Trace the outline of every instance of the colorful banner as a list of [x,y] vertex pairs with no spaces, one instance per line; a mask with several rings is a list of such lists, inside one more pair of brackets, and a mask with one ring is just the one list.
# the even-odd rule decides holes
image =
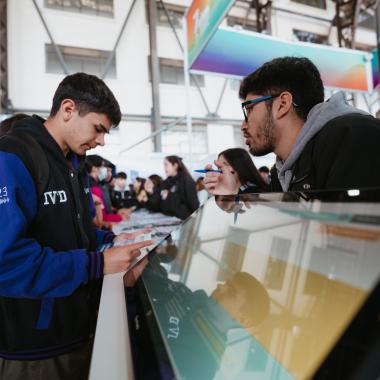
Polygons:
[[313,61],[320,71],[325,86],[334,89],[342,89],[348,91],[370,92],[373,88],[371,62],[371,53],[341,48],[335,48],[323,45],[299,42],[295,43],[281,40],[261,34],[228,28],[219,28],[190,68],[192,72],[212,73],[241,78],[254,71],[266,62],[278,57],[289,56],[306,57]]
[[220,23],[235,1],[236,0],[194,0],[187,12],[186,17],[187,45],[189,68],[217,29]]
[[380,81],[379,74],[379,65],[378,50],[373,50],[372,63],[373,81],[373,88],[374,88],[378,85]]

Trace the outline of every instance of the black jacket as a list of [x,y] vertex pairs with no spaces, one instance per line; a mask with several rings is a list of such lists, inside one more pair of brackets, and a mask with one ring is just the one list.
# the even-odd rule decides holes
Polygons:
[[111,198],[112,206],[118,210],[124,208],[130,208],[134,206],[137,206],[137,202],[136,197],[134,193],[128,190],[121,191],[113,189],[112,191],[111,189]]
[[[0,292],[0,357],[8,359],[27,360],[40,359],[71,351],[88,339],[94,331],[102,274],[102,254],[96,251],[97,237],[91,221],[89,206],[89,198],[90,194],[86,179],[83,160],[72,159],[77,169],[71,167],[58,145],[43,125],[43,120],[37,117],[32,117],[17,123],[14,128],[32,135],[44,150],[49,167],[49,179],[44,193],[39,199],[35,197],[33,188],[27,188],[28,184],[33,185],[27,170],[21,166],[21,162],[26,163],[27,158],[20,148],[5,139],[0,140],[0,165],[7,174],[0,180],[6,184],[11,202],[1,209],[9,216],[3,215],[10,225],[6,231],[15,237],[2,236],[2,245],[0,249],[0,279],[2,285]],[[23,171],[21,178],[11,172],[13,162],[18,172]],[[27,198],[18,191],[24,187],[31,193]],[[9,220],[12,214],[24,216],[15,220]],[[20,270],[23,275],[15,276]],[[12,281],[6,280],[13,277]]]
[[[348,189],[380,187],[380,121],[374,117],[357,114],[350,114],[331,119],[306,145],[294,166],[293,177],[288,190],[293,191]],[[277,175],[277,170],[275,165],[271,172],[271,191],[283,192],[282,188]]]
[[199,206],[199,201],[194,180],[189,175],[183,175],[179,173],[174,177],[169,177],[161,184],[161,192],[165,190],[169,192],[165,200],[161,196],[161,203],[160,207],[162,212],[165,214],[175,216],[183,220],[192,214]]

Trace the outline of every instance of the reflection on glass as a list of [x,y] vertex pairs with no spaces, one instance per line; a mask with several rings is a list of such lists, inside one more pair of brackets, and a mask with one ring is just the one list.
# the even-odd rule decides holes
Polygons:
[[[345,203],[347,194],[337,197],[327,194],[329,199],[339,202],[308,201],[293,194],[264,194],[242,198],[242,211],[235,225],[230,212],[225,212],[222,206],[227,200],[216,202],[212,199],[156,250],[141,276],[166,349],[176,378],[193,379],[307,379],[312,378],[366,299],[378,280],[380,269],[380,203],[361,203],[356,197],[355,202]],[[168,247],[174,247],[175,255],[165,262]]]

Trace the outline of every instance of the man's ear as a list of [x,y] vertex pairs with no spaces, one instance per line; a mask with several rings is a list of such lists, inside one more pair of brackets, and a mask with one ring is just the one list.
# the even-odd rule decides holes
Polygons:
[[60,110],[64,121],[66,122],[70,121],[73,115],[76,110],[76,106],[74,101],[70,99],[64,99],[61,103]]
[[293,97],[291,93],[287,91],[285,91],[281,93],[276,102],[276,98],[273,102],[273,104],[272,108],[274,108],[275,114],[276,119],[280,119],[288,115],[292,108],[293,104]]

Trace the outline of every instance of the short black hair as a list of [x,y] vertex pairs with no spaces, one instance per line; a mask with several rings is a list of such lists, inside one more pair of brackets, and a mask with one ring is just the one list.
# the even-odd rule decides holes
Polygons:
[[266,166],[262,166],[257,170],[261,173],[265,173],[269,174],[270,172],[269,168]]
[[119,105],[112,92],[102,80],[95,76],[84,73],[77,73],[65,77],[59,85],[54,95],[50,116],[55,116],[60,108],[61,104],[64,99],[70,99],[74,101],[78,109],[80,115],[85,115],[91,112],[106,114],[113,126],[117,126],[120,122],[121,118],[121,113]]
[[152,182],[154,186],[155,189],[159,188],[161,185],[163,181],[162,177],[156,174],[153,174],[148,177]]
[[103,159],[101,156],[97,155],[87,155],[85,161],[85,167],[87,172],[90,173],[93,167],[101,167],[103,164]]
[[239,94],[240,98],[244,100],[248,94],[267,95],[273,95],[278,94],[284,91],[289,91],[293,97],[293,102],[297,105],[294,110],[301,119],[306,120],[308,113],[315,105],[324,101],[324,89],[320,74],[316,66],[308,58],[292,57],[281,57],[265,63],[264,65],[243,79],[240,87]]
[[126,180],[127,178],[127,174],[124,172],[119,172],[117,173],[115,178],[119,178],[124,179]]

